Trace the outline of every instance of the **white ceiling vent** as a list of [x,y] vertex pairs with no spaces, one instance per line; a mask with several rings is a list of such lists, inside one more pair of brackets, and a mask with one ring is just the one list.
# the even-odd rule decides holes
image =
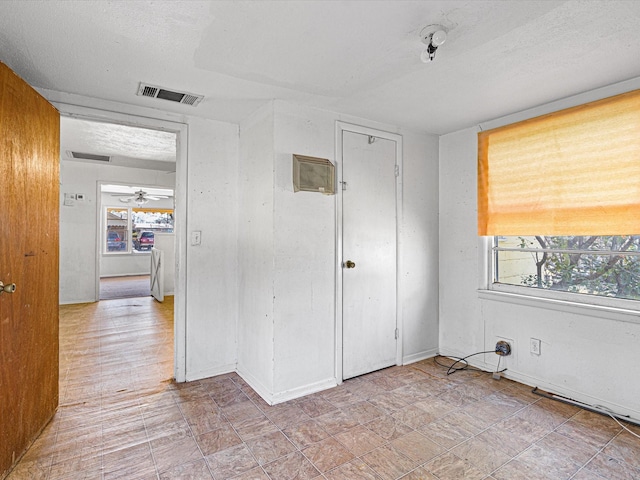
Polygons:
[[67,155],[71,158],[75,159],[88,160],[102,162],[111,162],[111,156],[102,155],[87,153],[72,151],[67,151]]
[[172,91],[161,87],[140,83],[137,95],[140,96],[163,99],[179,103],[193,106],[197,106],[204,97],[203,95],[198,95],[185,92]]

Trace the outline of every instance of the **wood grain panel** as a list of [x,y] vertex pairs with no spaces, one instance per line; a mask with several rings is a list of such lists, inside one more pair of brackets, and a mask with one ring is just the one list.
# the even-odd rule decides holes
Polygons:
[[53,415],[58,404],[58,331],[59,205],[59,115],[56,109],[5,65],[0,63],[0,280],[6,284],[12,282],[18,285],[15,294],[0,294],[0,479],[5,476]]

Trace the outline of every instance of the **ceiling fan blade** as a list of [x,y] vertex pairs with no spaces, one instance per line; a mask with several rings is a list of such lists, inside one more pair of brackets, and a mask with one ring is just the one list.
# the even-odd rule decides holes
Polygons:
[[146,195],[145,198],[153,200],[156,200],[169,198],[168,196],[156,195]]
[[129,203],[132,199],[132,197],[122,197],[124,198],[119,198],[119,202],[120,201],[124,203]]

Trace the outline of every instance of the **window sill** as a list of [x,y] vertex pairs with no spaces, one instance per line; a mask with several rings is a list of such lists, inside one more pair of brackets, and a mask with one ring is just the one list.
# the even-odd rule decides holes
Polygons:
[[507,292],[479,289],[478,294],[480,299],[509,303],[539,308],[544,308],[569,313],[609,319],[624,322],[640,324],[640,310],[636,310],[578,302],[567,300],[549,298],[538,296]]

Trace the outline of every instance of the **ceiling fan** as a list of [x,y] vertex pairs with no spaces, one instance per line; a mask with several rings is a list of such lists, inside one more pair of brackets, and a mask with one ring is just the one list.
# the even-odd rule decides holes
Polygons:
[[169,196],[163,195],[157,195],[155,194],[151,195],[146,192],[142,190],[138,190],[132,194],[127,193],[125,194],[112,194],[112,196],[121,197],[119,200],[124,203],[128,203],[132,201],[139,205],[147,204],[149,200],[157,200],[169,198]]

